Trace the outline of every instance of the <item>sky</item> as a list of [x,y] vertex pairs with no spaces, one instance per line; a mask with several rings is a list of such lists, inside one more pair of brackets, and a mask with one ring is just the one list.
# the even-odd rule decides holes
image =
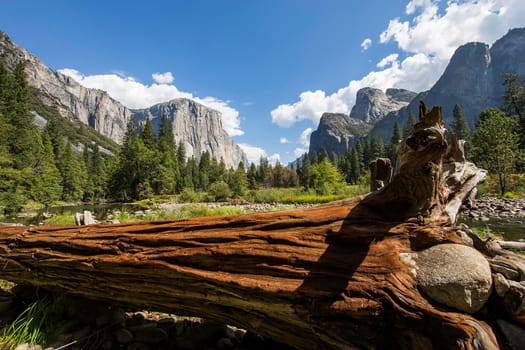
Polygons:
[[418,92],[428,90],[439,78],[456,48],[468,42],[479,41],[490,45],[510,29],[525,26],[525,1],[521,0],[246,0],[158,0],[142,1],[0,0],[0,29],[8,34],[13,41],[38,57],[52,69],[70,75],[85,86],[104,90],[129,108],[144,108],[179,97],[191,98],[221,112],[224,129],[246,152],[250,161],[257,163],[261,156],[287,164],[308,150],[310,133],[317,128],[321,115],[325,112],[349,113],[354,104],[357,90],[369,86],[385,90],[390,87],[403,88]]

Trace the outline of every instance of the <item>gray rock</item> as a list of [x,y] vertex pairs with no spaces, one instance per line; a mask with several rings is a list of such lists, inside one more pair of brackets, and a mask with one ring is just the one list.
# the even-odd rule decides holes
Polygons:
[[151,344],[159,343],[168,339],[168,335],[163,329],[159,328],[146,328],[135,331],[135,341]]
[[386,94],[380,89],[366,87],[359,90],[356,95],[356,102],[350,113],[350,117],[361,120],[367,123],[373,123],[384,118],[389,112],[396,111],[407,105],[416,94],[407,90],[397,89],[388,89]]
[[474,313],[482,308],[490,295],[492,288],[492,278],[489,263],[483,255],[473,248],[457,244],[441,244],[419,252],[417,260],[417,282],[421,290],[433,300],[459,310],[470,313]]
[[496,293],[499,297],[503,298],[509,289],[510,287],[509,281],[500,273],[495,273],[494,275],[493,273],[494,288],[496,292]]
[[225,338],[220,338],[215,345],[216,348],[220,350],[224,350],[231,349],[235,346],[230,338],[223,337]]
[[358,136],[363,136],[369,131],[370,125],[358,119],[348,117],[348,115],[339,113],[324,113],[321,118],[318,128],[311,134],[309,151],[310,155],[326,150],[329,155],[333,152],[340,154],[344,154],[349,146],[351,146]]
[[118,329],[115,333],[115,337],[118,343],[123,344],[127,344],[131,343],[134,339],[133,333],[130,331],[124,328],[120,328],[122,329]]

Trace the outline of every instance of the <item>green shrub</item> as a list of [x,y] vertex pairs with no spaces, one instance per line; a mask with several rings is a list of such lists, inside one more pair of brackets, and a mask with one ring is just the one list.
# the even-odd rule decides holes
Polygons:
[[292,196],[284,199],[282,203],[293,204],[319,204],[326,203],[337,200],[342,199],[346,197],[345,195],[314,195],[307,194],[303,195]]
[[76,224],[74,215],[70,213],[64,213],[66,214],[55,215],[51,217],[48,219],[44,220],[44,223],[48,225],[52,225],[71,226],[75,226]]
[[193,188],[184,188],[182,192],[177,199],[181,202],[188,203],[194,203],[202,201],[203,197],[201,193],[199,193],[195,192]]
[[224,201],[231,197],[232,193],[227,183],[221,180],[222,181],[217,181],[211,184],[209,188],[208,194],[210,198],[211,201]]

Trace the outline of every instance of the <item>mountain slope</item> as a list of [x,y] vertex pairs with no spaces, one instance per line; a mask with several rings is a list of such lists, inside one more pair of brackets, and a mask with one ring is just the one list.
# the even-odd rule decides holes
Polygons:
[[424,100],[427,106],[442,105],[444,119],[448,126],[452,122],[454,104],[459,104],[463,110],[471,129],[475,124],[481,111],[489,107],[500,107],[503,103],[502,97],[504,93],[503,73],[517,73],[525,82],[525,28],[511,29],[507,34],[498,40],[490,48],[484,43],[469,43],[459,47],[455,52],[443,74],[431,89],[416,96],[409,105],[399,110],[391,113],[375,125],[371,133],[381,135],[385,141],[390,139],[394,125],[397,120],[402,127],[406,122],[409,110],[417,116],[419,100]]
[[[28,83],[32,87],[37,98],[33,104],[39,108],[36,112],[45,118],[49,118],[54,112],[69,120],[67,128],[71,129],[71,123],[88,126],[99,133],[120,144],[123,139],[127,125],[135,113],[140,119],[145,110],[134,112],[124,106],[104,91],[96,89],[86,88],[81,85],[72,78],[58,72],[54,72],[35,56],[13,43],[6,34],[0,31],[0,57],[11,70],[20,62],[24,62]],[[219,112],[210,109],[186,99],[186,104],[166,102],[165,105],[170,107],[151,106],[148,116],[152,118],[160,117],[161,114],[155,114],[157,109],[171,113],[171,120],[174,124],[175,141],[185,143],[188,156],[195,155],[198,159],[203,151],[208,150],[211,157],[218,160],[223,159],[228,166],[236,166],[241,159],[246,165],[246,156],[239,146],[235,144],[223,129]]]
[[351,118],[347,115],[342,113],[324,113],[321,118],[318,128],[311,134],[310,139],[309,154],[311,155],[322,152],[326,150],[330,156],[333,151],[337,154],[343,154],[349,146],[353,145],[357,137],[365,135],[370,129],[371,125],[359,119]]

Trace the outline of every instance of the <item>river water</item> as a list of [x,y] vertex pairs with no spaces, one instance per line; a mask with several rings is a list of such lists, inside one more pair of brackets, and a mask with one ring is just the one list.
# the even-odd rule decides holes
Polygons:
[[475,229],[488,230],[493,233],[503,238],[503,240],[510,241],[525,241],[525,218],[520,217],[518,218],[508,218],[490,219],[487,221],[464,219],[460,218],[459,222],[465,223],[471,228]]
[[106,219],[108,214],[116,210],[133,212],[140,209],[137,205],[126,203],[113,203],[109,204],[84,204],[64,206],[57,206],[33,210],[30,210],[16,214],[16,215],[0,217],[0,222],[7,223],[14,223],[26,225],[38,225],[44,222],[44,220],[50,216],[57,215],[73,215],[76,213],[81,213],[86,210],[91,212],[97,220],[101,221]]

